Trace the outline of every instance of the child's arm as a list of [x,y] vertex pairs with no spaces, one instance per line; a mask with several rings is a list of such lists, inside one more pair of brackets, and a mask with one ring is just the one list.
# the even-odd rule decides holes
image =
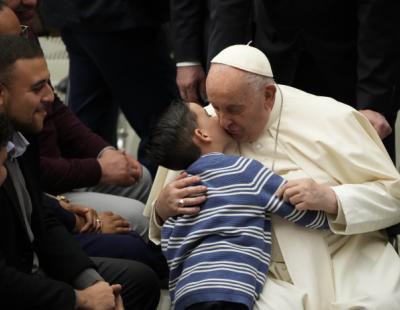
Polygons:
[[326,214],[324,211],[316,211],[300,210],[296,209],[293,205],[276,196],[275,191],[276,193],[277,189],[284,185],[286,181],[281,177],[271,172],[268,181],[264,183],[264,193],[266,202],[265,211],[271,213],[276,214],[283,218],[308,228],[312,228],[329,229],[329,226]]

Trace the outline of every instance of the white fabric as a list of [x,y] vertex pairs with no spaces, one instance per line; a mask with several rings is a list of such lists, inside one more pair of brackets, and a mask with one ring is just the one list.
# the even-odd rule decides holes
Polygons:
[[[330,219],[331,229],[338,234],[308,230],[277,218],[273,218],[273,227],[279,247],[273,244],[273,248],[280,250],[293,283],[276,281],[270,283],[272,278],[268,278],[264,290],[256,304],[255,309],[303,309],[310,310],[333,309],[400,309],[400,259],[387,241],[386,233],[378,231],[400,221],[400,176],[390,159],[375,131],[366,118],[352,108],[325,97],[317,97],[287,86],[280,86],[283,96],[277,91],[273,112],[264,131],[257,141],[240,145],[241,155],[257,159],[270,168],[274,154],[274,141],[280,105],[283,101],[283,108],[275,164],[275,172],[288,179],[308,177],[320,183],[331,185],[337,196],[339,207],[338,217]],[[163,186],[171,180],[172,174],[160,168],[152,190],[151,199],[155,199]],[[154,222],[154,211],[148,202],[144,213],[150,215],[150,237],[156,241],[158,228]],[[272,288],[278,289],[279,293],[275,294]]]
[[227,47],[223,50],[212,59],[210,63],[216,63],[223,64],[243,70],[249,72],[272,78],[273,78],[273,73],[269,61],[265,55],[259,50],[253,47],[246,45],[235,45]]

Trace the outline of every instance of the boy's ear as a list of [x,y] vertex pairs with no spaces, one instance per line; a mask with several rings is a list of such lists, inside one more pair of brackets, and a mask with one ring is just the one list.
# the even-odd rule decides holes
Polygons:
[[194,132],[194,137],[195,141],[197,141],[201,143],[207,143],[211,142],[211,138],[208,134],[206,130],[200,128],[196,128]]

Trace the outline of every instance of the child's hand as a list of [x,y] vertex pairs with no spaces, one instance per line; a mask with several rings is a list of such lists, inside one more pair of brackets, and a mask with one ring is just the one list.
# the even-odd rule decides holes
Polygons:
[[331,214],[337,214],[337,201],[335,193],[329,186],[317,184],[316,182],[311,179],[299,179],[289,181],[279,188],[275,194],[278,197],[292,204],[299,210],[319,210]]

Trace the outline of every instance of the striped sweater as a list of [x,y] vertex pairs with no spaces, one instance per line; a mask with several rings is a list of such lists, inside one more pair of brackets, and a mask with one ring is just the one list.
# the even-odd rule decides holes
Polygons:
[[278,199],[273,193],[286,181],[265,167],[259,161],[237,156],[230,156],[219,153],[210,153],[203,156],[187,169],[188,174],[200,176],[203,184],[208,187],[206,202],[200,206],[202,210],[196,215],[186,215],[170,218],[164,223],[162,231],[162,250],[167,259],[170,270],[169,286],[172,303],[176,310],[184,309],[192,304],[210,301],[227,301],[245,304],[251,310],[265,282],[271,257],[271,223],[270,214],[274,213],[288,220],[310,228],[328,228],[327,218],[324,212],[316,211],[298,211],[293,206]]

